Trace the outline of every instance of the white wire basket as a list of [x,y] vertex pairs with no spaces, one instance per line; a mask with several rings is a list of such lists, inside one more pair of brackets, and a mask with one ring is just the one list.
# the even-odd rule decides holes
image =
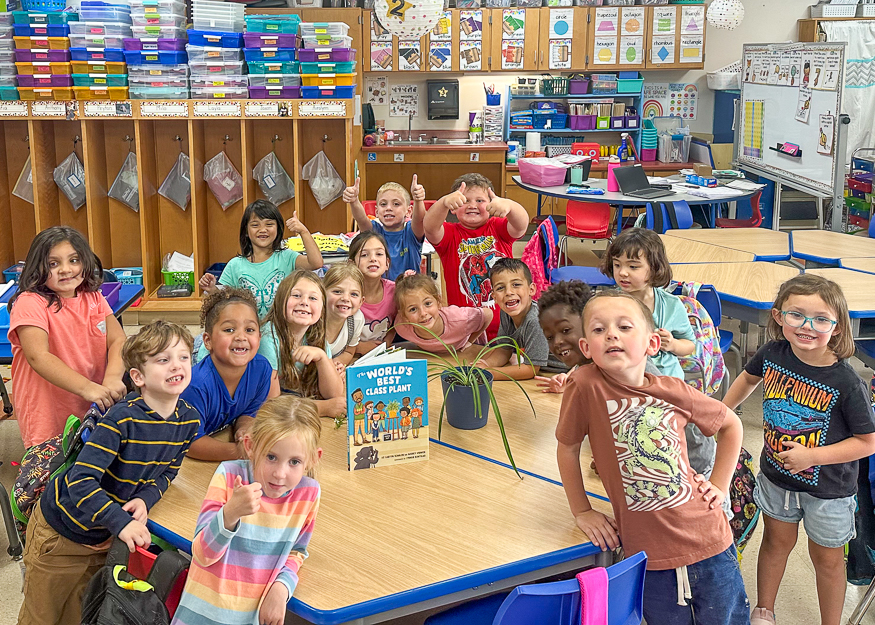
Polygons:
[[707,72],[707,85],[710,90],[737,90],[741,88],[742,69],[742,65],[741,61],[737,61],[731,64],[712,72]]

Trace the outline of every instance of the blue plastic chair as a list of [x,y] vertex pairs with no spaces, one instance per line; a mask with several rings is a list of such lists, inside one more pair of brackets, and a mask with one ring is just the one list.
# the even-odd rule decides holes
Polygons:
[[[578,625],[581,620],[580,587],[577,578],[558,582],[520,586],[514,589],[503,602],[493,621],[493,625],[527,625],[534,623],[549,625]],[[640,625],[643,619],[643,595],[647,558],[645,552],[640,552],[608,568],[608,625]]]
[[865,340],[855,340],[856,353],[855,354],[866,366],[872,369],[875,369],[875,340],[871,339]]
[[584,266],[566,265],[558,267],[552,271],[549,280],[551,284],[571,280],[580,280],[592,287],[603,286],[615,286],[615,281],[601,272],[597,267]]
[[[645,228],[655,230],[658,234],[662,234],[671,229],[687,229],[691,228],[694,222],[691,210],[689,204],[684,200],[671,202],[647,203],[646,208]],[[673,206],[676,225],[673,223],[669,212],[670,206]],[[657,223],[656,214],[657,209],[662,217],[662,221],[661,225]]]

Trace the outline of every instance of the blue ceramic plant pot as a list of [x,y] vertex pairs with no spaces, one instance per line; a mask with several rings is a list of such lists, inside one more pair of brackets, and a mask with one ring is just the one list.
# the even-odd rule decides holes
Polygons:
[[[442,387],[446,398],[445,412],[447,420],[450,425],[458,429],[471,430],[482,428],[486,425],[488,418],[490,405],[489,394],[487,386],[481,384],[475,388],[479,396],[480,414],[476,414],[473,387],[457,385],[451,387],[450,376],[446,373],[441,376]],[[492,372],[484,371],[490,387],[493,380]]]

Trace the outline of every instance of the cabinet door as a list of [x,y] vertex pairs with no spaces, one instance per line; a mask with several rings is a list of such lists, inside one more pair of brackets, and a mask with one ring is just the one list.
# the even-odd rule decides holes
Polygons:
[[444,10],[434,28],[427,36],[428,46],[424,54],[424,70],[431,72],[438,73],[442,72],[459,71],[459,10]]
[[704,69],[705,21],[705,7],[701,5],[669,5],[646,7],[647,43],[646,57],[648,69]]
[[539,25],[540,9],[505,8],[505,9],[491,9],[492,70],[537,70],[539,66]]
[[363,11],[364,22],[362,30],[361,64],[364,72],[388,72],[397,70],[398,66],[397,49],[398,51],[397,38],[382,27],[379,22],[374,11]]
[[482,72],[489,71],[491,32],[489,24],[489,9],[458,9],[454,11],[454,17],[459,17],[454,22],[458,31],[458,48],[459,70],[465,72]]
[[645,45],[645,25],[646,6],[627,6],[625,7],[593,7],[589,9],[590,20],[588,26],[588,58],[587,69],[592,71],[605,70],[639,70],[645,67],[644,49]]
[[540,28],[538,62],[538,69],[544,71],[555,71],[584,70],[586,66],[587,46],[587,26],[588,10],[584,7],[563,7],[559,8],[540,8]]

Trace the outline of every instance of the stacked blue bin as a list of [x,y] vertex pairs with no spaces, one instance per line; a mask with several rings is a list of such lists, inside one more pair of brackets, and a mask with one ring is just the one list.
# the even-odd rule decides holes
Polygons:
[[301,80],[299,63],[296,59],[300,18],[296,15],[251,15],[246,17],[246,32],[244,36],[245,54],[249,70],[249,97],[253,99],[267,99],[276,98],[295,99],[300,98]]
[[189,74],[185,49],[186,43],[186,6],[184,0],[132,0],[133,37],[124,40],[125,54],[129,64],[130,98],[135,99],[189,99]]

